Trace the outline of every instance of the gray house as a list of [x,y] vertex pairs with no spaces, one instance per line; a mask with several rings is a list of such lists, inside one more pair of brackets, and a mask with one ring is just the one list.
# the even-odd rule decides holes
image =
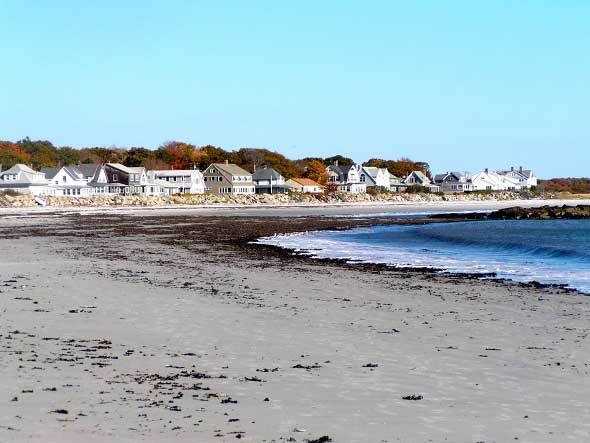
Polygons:
[[203,172],[203,176],[206,192],[217,194],[223,194],[246,195],[255,193],[255,186],[252,180],[252,174],[238,166],[230,163],[226,161],[225,163],[216,163],[212,164]]
[[448,172],[444,174],[439,174],[435,175],[434,180],[435,184],[439,186],[442,192],[452,193],[459,192],[464,192],[473,191],[473,184],[468,174],[459,172]]
[[252,176],[255,187],[256,194],[266,194],[287,193],[288,189],[285,185],[285,181],[284,177],[272,168],[268,168],[266,166],[255,171]]

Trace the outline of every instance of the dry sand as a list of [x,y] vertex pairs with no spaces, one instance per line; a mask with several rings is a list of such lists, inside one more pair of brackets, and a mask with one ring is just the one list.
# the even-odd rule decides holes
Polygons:
[[[328,436],[336,442],[421,442],[590,441],[590,392],[589,299],[572,292],[507,283],[324,262],[289,256],[266,247],[245,245],[247,239],[272,232],[347,226],[368,221],[321,218],[208,217],[203,215],[116,215],[54,216],[47,214],[24,219],[7,217],[0,221],[0,404],[0,441],[54,442],[143,441],[306,441]],[[403,400],[408,395],[422,396],[421,400]]]

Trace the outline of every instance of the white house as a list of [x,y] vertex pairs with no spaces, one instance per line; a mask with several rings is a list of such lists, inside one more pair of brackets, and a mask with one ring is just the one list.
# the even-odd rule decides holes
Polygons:
[[514,186],[514,183],[509,181],[503,176],[497,173],[486,168],[485,170],[479,173],[475,174],[472,178],[473,189],[477,191],[504,191],[509,189]]
[[196,169],[191,170],[150,170],[147,174],[149,180],[160,185],[164,194],[170,195],[179,194],[203,194],[205,191],[205,187],[203,177],[203,173]]
[[502,171],[497,171],[497,173],[507,178],[510,182],[514,183],[517,188],[515,189],[525,189],[538,186],[538,182],[537,178],[534,173],[530,170],[526,170],[521,167],[516,169],[512,166],[510,170]]
[[337,190],[342,192],[357,193],[366,193],[366,183],[361,182],[361,176],[362,166],[356,164],[345,166],[339,166],[337,161],[332,165],[328,166],[326,169],[328,176],[328,184],[332,184],[335,185]]
[[428,188],[429,192],[440,192],[440,187],[437,185],[432,183],[430,179],[421,171],[416,170],[411,172],[402,182],[408,186],[416,185]]
[[285,186],[293,191],[305,193],[319,193],[323,192],[324,188],[323,186],[313,180],[306,178],[292,178],[286,182]]
[[381,168],[375,167],[363,166],[360,175],[360,182],[365,183],[367,188],[372,187],[382,188],[389,190],[390,188],[390,177],[391,175],[387,169],[388,168]]
[[44,193],[48,183],[45,176],[42,172],[35,171],[29,167],[23,164],[17,164],[4,171],[0,172],[0,191],[7,190],[11,190],[20,193],[29,193],[33,195],[40,195]]
[[41,172],[45,174],[48,184],[44,193],[45,195],[66,196],[91,196],[94,192],[93,187],[89,186],[87,177],[75,166],[64,166],[60,168],[42,168]]

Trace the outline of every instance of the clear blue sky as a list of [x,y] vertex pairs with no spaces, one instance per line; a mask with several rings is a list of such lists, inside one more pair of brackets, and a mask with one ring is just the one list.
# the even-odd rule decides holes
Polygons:
[[345,154],[359,161],[372,157],[395,158],[405,156],[430,162],[434,171],[483,169],[522,165],[536,169],[540,176],[590,176],[590,0],[342,1],[96,1],[42,1],[0,0],[0,139],[46,138],[58,145],[87,146],[155,146],[173,139],[228,148],[263,147],[278,150],[292,158]]

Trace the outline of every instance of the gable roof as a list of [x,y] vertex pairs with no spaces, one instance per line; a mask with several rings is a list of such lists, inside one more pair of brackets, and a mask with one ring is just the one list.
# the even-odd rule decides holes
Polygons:
[[16,174],[20,172],[24,172],[34,174],[39,174],[39,172],[34,170],[27,166],[23,164],[16,164],[10,168],[6,170],[1,172],[1,174],[9,173],[10,174]]
[[290,180],[302,186],[313,186],[322,187],[322,185],[313,180],[312,180],[308,178],[292,178]]
[[234,176],[251,176],[252,174],[235,164],[229,163],[215,163],[210,165],[208,169],[212,166],[227,174]]
[[267,179],[279,180],[283,176],[280,174],[272,168],[265,167],[259,169],[255,171],[252,175],[253,180],[269,180]]
[[145,171],[145,167],[128,167],[119,163],[107,163],[106,165],[121,171],[127,174],[130,174],[141,173]]
[[429,184],[431,183],[429,178],[421,171],[415,170],[416,171],[412,171],[406,178],[405,181],[406,181],[413,175],[417,177],[423,184]]
[[53,167],[44,167],[42,168],[41,168],[40,172],[44,173],[46,178],[49,179],[53,179],[58,172],[59,172],[61,168]]
[[76,166],[76,168],[85,178],[89,178],[93,177],[96,173],[97,169],[98,169],[102,166],[99,164],[93,163],[89,163],[87,164],[81,164]]

